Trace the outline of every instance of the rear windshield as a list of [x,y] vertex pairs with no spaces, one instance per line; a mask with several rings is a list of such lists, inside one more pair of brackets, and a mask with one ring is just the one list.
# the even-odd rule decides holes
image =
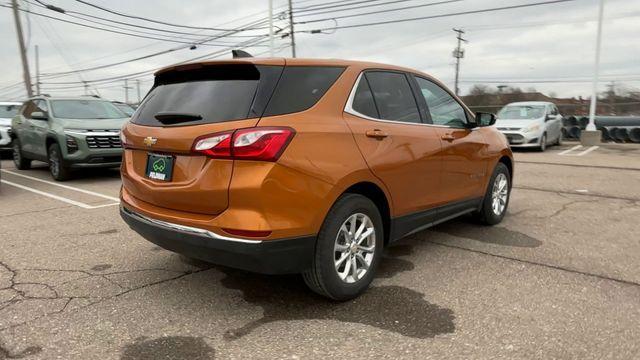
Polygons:
[[20,105],[0,105],[0,118],[13,118],[17,113],[20,108]]
[[177,126],[215,123],[296,112],[307,109],[315,104],[335,81],[345,68],[327,67],[290,67],[244,64],[204,66],[198,68],[184,71],[173,71],[157,76],[155,86],[148,94],[132,120],[133,123],[150,126]]
[[109,101],[91,100],[50,100],[52,110],[54,117],[72,119],[115,119],[128,117],[123,112],[118,109]]

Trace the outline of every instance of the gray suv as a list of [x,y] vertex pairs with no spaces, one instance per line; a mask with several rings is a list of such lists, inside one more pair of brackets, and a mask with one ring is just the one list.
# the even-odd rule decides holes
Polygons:
[[75,168],[117,167],[121,164],[122,150],[119,134],[121,128],[129,117],[108,101],[91,97],[79,97],[69,98],[40,96],[27,100],[12,121],[13,159],[17,169],[29,169],[32,160],[40,160],[48,163],[51,174],[54,179],[60,181],[68,179],[71,175],[71,170]]

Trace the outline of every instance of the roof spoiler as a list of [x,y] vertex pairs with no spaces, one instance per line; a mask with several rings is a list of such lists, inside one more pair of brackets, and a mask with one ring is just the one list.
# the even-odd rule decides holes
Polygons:
[[249,58],[253,57],[252,55],[245,51],[241,50],[232,50],[232,56],[234,59],[237,58]]

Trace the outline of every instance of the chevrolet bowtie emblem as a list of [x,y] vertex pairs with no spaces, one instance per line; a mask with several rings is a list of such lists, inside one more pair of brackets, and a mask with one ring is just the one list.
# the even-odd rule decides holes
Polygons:
[[157,138],[151,137],[145,137],[143,141],[144,144],[149,147],[156,144],[157,142]]

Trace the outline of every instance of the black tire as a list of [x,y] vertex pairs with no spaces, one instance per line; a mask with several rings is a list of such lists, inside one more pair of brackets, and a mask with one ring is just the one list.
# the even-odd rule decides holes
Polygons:
[[12,146],[12,155],[14,164],[17,169],[22,170],[27,170],[31,168],[31,160],[24,157],[23,152],[22,154],[21,144],[18,138],[14,138]]
[[563,137],[562,133],[560,133],[555,144],[555,145],[560,146],[562,146],[562,137]]
[[[355,298],[366,290],[374,278],[377,267],[381,257],[384,243],[384,235],[381,215],[373,202],[364,196],[356,194],[344,194],[335,203],[327,215],[318,235],[314,257],[311,268],[303,273],[303,278],[310,289],[319,294],[334,300],[343,301]],[[365,274],[360,278],[351,283],[346,282],[341,279],[336,268],[335,259],[336,254],[335,245],[342,225],[353,215],[358,213],[366,215],[370,219],[373,226],[375,239],[371,262]],[[344,262],[346,270],[346,265],[351,259]]]
[[[496,166],[489,182],[480,210],[474,214],[477,220],[481,223],[487,225],[494,225],[500,223],[506,214],[510,198],[511,186],[511,179],[509,171],[506,165],[500,162]],[[498,214],[493,210],[493,193],[496,180],[501,174],[506,177],[507,185],[506,199],[503,210]]]
[[50,173],[54,180],[59,181],[63,181],[67,180],[71,178],[71,171],[68,167],[64,165],[64,161],[62,155],[59,145],[56,143],[54,143],[49,146],[48,151],[48,161]]
[[546,149],[547,143],[547,135],[548,134],[544,133],[541,138],[540,143],[537,149],[540,152],[544,152]]

